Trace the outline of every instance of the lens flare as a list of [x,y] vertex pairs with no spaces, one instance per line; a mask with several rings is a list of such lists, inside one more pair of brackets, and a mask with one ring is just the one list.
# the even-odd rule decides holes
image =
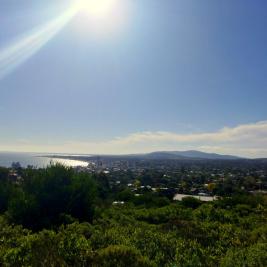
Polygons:
[[6,47],[0,50],[0,79],[2,79],[11,72],[18,67],[32,56],[38,51],[52,38],[77,14],[78,10],[73,8],[71,8],[62,14],[57,18],[44,25],[37,28],[23,35],[23,37],[19,38],[14,42],[10,44]]

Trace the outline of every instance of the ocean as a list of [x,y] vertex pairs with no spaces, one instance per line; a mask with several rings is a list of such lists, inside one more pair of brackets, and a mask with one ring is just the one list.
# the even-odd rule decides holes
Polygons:
[[80,166],[86,166],[89,164],[86,162],[77,160],[59,159],[55,158],[43,157],[44,154],[30,153],[24,153],[4,152],[0,152],[0,166],[3,167],[9,167],[11,166],[13,162],[18,162],[20,163],[22,167],[26,167],[29,165],[39,168],[45,167],[51,163],[59,163],[64,164],[64,165],[73,167]]

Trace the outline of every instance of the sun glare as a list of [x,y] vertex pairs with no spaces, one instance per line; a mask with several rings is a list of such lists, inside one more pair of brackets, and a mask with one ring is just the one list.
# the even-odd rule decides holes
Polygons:
[[121,32],[127,24],[129,19],[128,12],[128,7],[124,0],[74,0],[74,4],[72,8],[77,12],[78,16],[76,17],[77,27],[78,32],[84,32],[86,31],[94,34],[99,37],[114,37],[116,33],[121,33]]
[[97,18],[106,18],[111,15],[112,11],[115,9],[117,0],[83,0],[79,2],[81,12],[85,12],[90,16]]

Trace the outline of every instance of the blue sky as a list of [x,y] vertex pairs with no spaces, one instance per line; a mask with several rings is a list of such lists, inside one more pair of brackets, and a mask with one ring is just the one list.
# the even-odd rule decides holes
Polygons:
[[[202,1],[192,0],[117,0],[116,11],[112,10],[105,18],[91,18],[89,13],[79,12],[68,19],[52,34],[48,25],[67,11],[72,3],[67,1],[0,0],[0,150],[84,153],[124,153],[166,150],[200,149],[206,151],[235,154],[254,157],[267,155],[267,105],[267,33],[266,1],[230,0],[222,1],[206,0]],[[30,48],[14,55],[8,54],[14,61],[1,60],[1,56],[27,38],[44,31],[44,27],[46,33],[36,50]],[[199,140],[199,136],[212,134],[220,136],[222,132],[228,134],[222,139],[211,142],[208,138]],[[230,133],[241,130],[239,133],[241,141],[237,141],[238,137],[227,139]],[[21,62],[15,62],[24,52],[30,55]],[[248,138],[248,133],[253,127],[253,133]]]

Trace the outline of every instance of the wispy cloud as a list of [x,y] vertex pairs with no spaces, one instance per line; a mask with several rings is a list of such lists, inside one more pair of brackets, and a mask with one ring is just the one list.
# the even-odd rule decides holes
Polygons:
[[255,123],[239,125],[235,127],[226,127],[214,132],[207,132],[186,134],[182,134],[171,132],[162,131],[154,132],[139,132],[131,134],[127,136],[114,138],[110,140],[93,142],[91,141],[86,142],[82,141],[67,141],[60,144],[35,144],[16,141],[13,145],[2,144],[0,147],[1,150],[48,152],[93,153],[103,153],[107,154],[112,153],[116,154],[131,153],[149,152],[157,150],[175,150],[198,149],[203,151],[237,155],[249,157],[267,157],[267,121],[261,121]]

